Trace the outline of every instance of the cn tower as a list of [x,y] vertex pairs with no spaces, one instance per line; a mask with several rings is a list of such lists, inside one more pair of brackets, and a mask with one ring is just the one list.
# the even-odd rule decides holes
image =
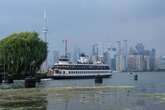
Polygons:
[[[44,22],[43,31],[42,31],[44,36],[44,40],[47,44],[48,43],[47,39],[48,35],[48,22],[47,17],[46,10],[44,10],[44,14],[43,19],[44,17]],[[48,67],[48,64],[47,57],[44,64],[45,66],[46,71]]]

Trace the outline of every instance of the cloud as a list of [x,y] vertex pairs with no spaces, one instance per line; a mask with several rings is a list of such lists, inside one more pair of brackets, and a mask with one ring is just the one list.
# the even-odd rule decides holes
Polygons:
[[0,2],[0,10],[1,16],[0,27],[1,31],[0,35],[4,36],[12,32],[19,31],[30,31],[36,30],[42,34],[43,18],[43,9],[46,8],[47,10],[49,29],[49,36],[50,46],[52,49],[57,48],[60,50],[62,45],[61,40],[65,39],[69,39],[71,46],[77,45],[85,50],[89,50],[89,46],[93,43],[98,42],[104,42],[109,41],[114,43],[118,40],[128,39],[130,45],[135,45],[136,42],[141,41],[145,43],[147,48],[155,47],[161,54],[165,54],[164,48],[163,47],[165,39],[164,36],[165,22],[165,6],[164,8],[165,0],[29,0],[25,1],[21,0],[6,0]]

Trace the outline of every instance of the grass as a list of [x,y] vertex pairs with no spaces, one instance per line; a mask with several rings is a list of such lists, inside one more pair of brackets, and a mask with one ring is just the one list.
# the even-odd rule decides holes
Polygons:
[[165,93],[141,93],[143,94],[138,94],[138,96],[145,97],[150,97],[157,98],[160,102],[161,103],[165,103]]
[[46,105],[47,103],[46,98],[46,94],[43,90],[42,92],[40,89],[12,89],[8,90],[1,90],[0,93],[0,110],[46,110]]
[[0,89],[0,110],[46,110],[47,108],[47,96],[48,92],[49,94],[53,93],[58,94],[64,94],[64,98],[65,100],[69,100],[72,96],[73,93],[74,95],[78,93],[78,94],[81,92],[86,93],[92,92],[90,93],[101,91],[109,91],[118,89],[121,90],[127,90],[134,89],[134,86],[96,86],[94,87],[65,87],[49,88],[45,89],[43,88],[23,89]]
[[49,92],[62,92],[77,91],[93,91],[91,90],[95,91],[99,90],[97,91],[102,90],[116,90],[117,89],[122,90],[126,90],[133,89],[136,87],[132,86],[97,86],[93,87],[61,87],[53,88],[49,88],[48,87],[47,92],[51,93]]

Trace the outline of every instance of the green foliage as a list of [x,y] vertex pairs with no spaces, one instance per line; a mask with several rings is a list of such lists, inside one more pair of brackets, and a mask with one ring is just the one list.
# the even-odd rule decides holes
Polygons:
[[47,56],[47,43],[43,41],[38,37],[38,33],[34,32],[22,32],[20,33],[16,33],[12,34],[4,39],[0,41],[0,63],[5,65],[7,73],[12,76],[25,76],[29,75],[32,76],[39,70],[41,65],[46,58]]

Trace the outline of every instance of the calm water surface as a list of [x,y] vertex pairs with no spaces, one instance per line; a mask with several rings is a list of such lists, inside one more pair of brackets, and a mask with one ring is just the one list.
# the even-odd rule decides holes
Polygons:
[[40,91],[44,91],[46,96],[47,97],[45,97],[47,101],[45,107],[41,109],[44,110],[165,110],[165,72],[147,72],[143,73],[135,73],[138,74],[138,80],[136,81],[134,80],[133,75],[126,73],[113,73],[112,77],[103,79],[103,83],[101,84],[95,84],[94,79],[72,80],[57,80],[43,81],[39,84],[40,88]]

